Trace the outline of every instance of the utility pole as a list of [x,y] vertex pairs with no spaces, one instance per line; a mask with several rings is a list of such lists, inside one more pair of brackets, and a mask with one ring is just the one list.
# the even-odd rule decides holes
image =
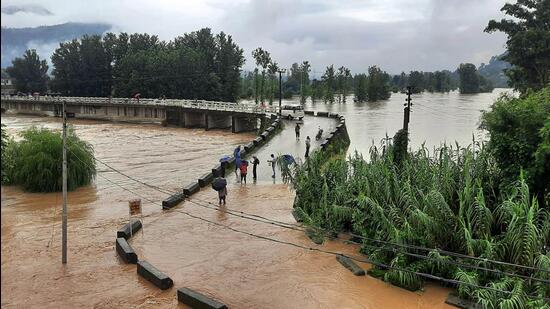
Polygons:
[[62,264],[67,264],[67,157],[66,150],[67,128],[66,119],[67,117],[65,107],[65,101],[63,101],[62,106],[63,127],[63,131],[62,135],[63,139],[63,146],[62,155],[63,157],[62,174],[63,210],[62,215]]
[[285,73],[286,71],[286,69],[280,69],[277,71],[279,74],[279,116],[281,116],[282,110],[282,73]]
[[405,106],[404,111],[404,118],[403,129],[407,131],[408,131],[408,126],[410,118],[411,100],[411,86],[407,86],[407,97],[405,100],[407,103],[403,105]]

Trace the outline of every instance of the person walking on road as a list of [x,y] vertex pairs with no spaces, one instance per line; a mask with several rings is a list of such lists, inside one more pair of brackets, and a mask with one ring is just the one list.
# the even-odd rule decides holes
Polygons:
[[227,188],[225,185],[222,189],[218,191],[219,201],[219,205],[221,205],[223,200],[223,203],[225,206],[226,202],[226,198],[228,191],[227,193]]
[[248,165],[246,161],[243,161],[240,166],[241,184],[242,184],[244,180],[245,185],[246,184],[247,168]]
[[271,153],[271,157],[268,161],[268,163],[270,163],[272,167],[273,175],[272,173],[272,178],[275,178],[275,170],[276,160],[273,153],[272,155]]
[[306,146],[305,158],[308,158],[309,157],[309,153],[311,142],[310,138],[308,135],[305,142]]
[[252,165],[253,163],[253,180],[256,180],[257,178],[257,166],[260,162],[258,158],[255,156],[253,156]]
[[295,131],[296,135],[296,139],[299,140],[300,136],[300,128],[301,130],[299,123],[296,123]]

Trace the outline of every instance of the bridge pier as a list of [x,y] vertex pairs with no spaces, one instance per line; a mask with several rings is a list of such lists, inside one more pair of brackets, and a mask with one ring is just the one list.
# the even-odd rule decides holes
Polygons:
[[205,129],[207,130],[215,128],[224,129],[232,127],[232,117],[228,115],[224,114],[211,113],[207,113],[206,116],[206,124]]
[[194,112],[184,111],[183,114],[183,126],[186,128],[198,128],[196,127],[206,128],[207,126],[207,114],[202,112]]
[[234,115],[234,116],[230,117],[232,118],[232,132],[235,133],[243,132],[248,131],[253,131],[257,129],[258,129],[258,122],[256,117]]

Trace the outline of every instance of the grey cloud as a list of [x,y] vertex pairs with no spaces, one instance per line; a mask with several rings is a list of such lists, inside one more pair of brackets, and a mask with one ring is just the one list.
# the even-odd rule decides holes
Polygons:
[[[502,17],[500,10],[505,0],[394,0],[390,1],[360,0],[341,1],[319,0],[284,0],[276,1],[254,0],[240,0],[172,1],[168,4],[146,0],[120,0],[116,2],[99,3],[75,0],[62,7],[55,0],[43,0],[44,5],[55,10],[56,16],[37,19],[7,18],[2,25],[33,23],[49,24],[78,20],[89,22],[110,22],[116,30],[131,32],[148,32],[169,40],[178,35],[204,27],[210,27],[215,31],[223,31],[232,35],[236,42],[244,49],[247,60],[244,69],[251,70],[255,66],[250,51],[260,46],[268,50],[279,64],[288,67],[294,62],[309,60],[316,71],[322,71],[329,64],[348,66],[354,73],[366,71],[367,67],[375,64],[392,73],[416,69],[421,70],[453,69],[462,62],[471,62],[477,65],[504,51],[505,37],[501,34],[485,34],[483,30],[489,19]],[[32,3],[37,0],[24,0]]]
[[30,13],[38,15],[47,16],[53,15],[54,14],[45,8],[39,5],[9,5],[1,8],[1,12],[4,14],[11,15],[22,12],[23,13]]

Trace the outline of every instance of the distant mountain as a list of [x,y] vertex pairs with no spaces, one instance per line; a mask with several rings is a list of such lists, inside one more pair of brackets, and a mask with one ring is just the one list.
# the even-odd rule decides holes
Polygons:
[[58,47],[59,43],[65,41],[80,37],[86,34],[101,34],[111,29],[111,25],[100,23],[66,23],[57,25],[36,27],[32,28],[1,28],[1,68],[11,65],[11,61],[16,57],[20,57],[26,49],[33,48],[37,50],[41,58],[49,59],[53,51]]
[[508,79],[504,72],[505,69],[508,69],[512,66],[508,62],[500,60],[501,55],[499,56],[493,56],[490,60],[488,64],[482,63],[478,69],[479,74],[492,81],[494,87],[500,88],[504,88],[508,87]]

